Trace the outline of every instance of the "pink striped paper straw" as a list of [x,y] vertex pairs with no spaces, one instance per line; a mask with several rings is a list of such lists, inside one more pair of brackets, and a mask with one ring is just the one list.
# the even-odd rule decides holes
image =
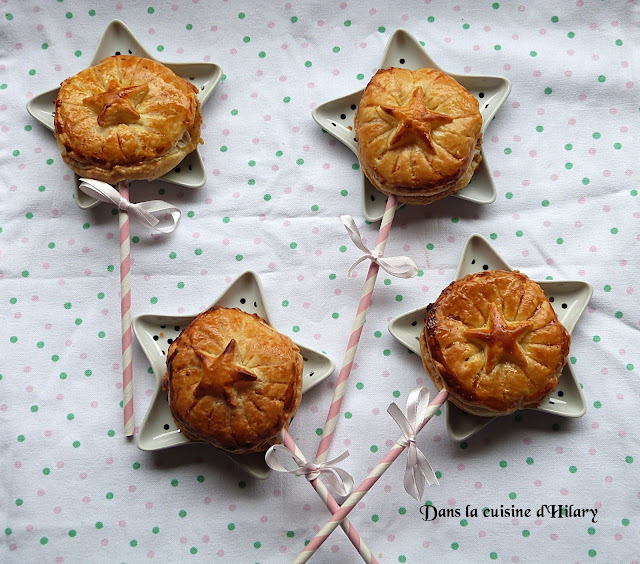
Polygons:
[[[132,352],[131,294],[130,287],[130,230],[129,217],[126,211],[119,210],[120,267],[121,311],[122,355],[124,424],[126,437],[133,436],[134,430]],[[121,181],[118,186],[121,195],[124,199],[129,200],[129,185],[128,181]]]
[[[368,309],[371,302],[371,298],[380,266],[373,260],[370,264],[354,322],[341,369],[323,430],[323,434],[316,455],[316,463],[326,461],[335,430],[343,398],[346,391],[346,385],[350,375]],[[375,251],[382,253],[386,245],[397,206],[397,197],[392,194],[388,198],[376,242]]]
[[[401,437],[369,474],[365,479],[343,503],[316,535],[307,545],[294,561],[294,564],[301,564],[307,562],[341,522],[351,511],[405,449],[404,437]],[[425,417],[416,430],[416,434],[423,428],[437,411],[446,401],[449,395],[446,390],[441,390],[429,405]]]
[[[378,564],[377,560],[348,519],[340,521],[340,525],[366,564]],[[320,479],[316,478],[310,482],[319,496],[326,505],[333,515],[340,507],[326,487]],[[282,430],[283,445],[299,458],[304,459],[304,456],[287,430]]]

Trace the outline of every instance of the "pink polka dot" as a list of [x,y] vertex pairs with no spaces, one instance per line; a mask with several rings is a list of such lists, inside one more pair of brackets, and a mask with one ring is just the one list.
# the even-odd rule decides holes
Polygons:
[[569,492],[568,491],[566,488],[562,488],[560,491],[560,493],[563,497],[564,496],[568,495]]
[[534,483],[534,486],[539,487],[543,486],[542,485],[542,481],[540,480],[536,480],[532,483]]
[[90,503],[91,498],[89,496],[85,496],[82,498],[82,502],[86,504]]
[[268,521],[268,517],[264,515],[260,517],[260,522],[262,523],[266,523]]
[[551,540],[555,541],[558,540],[559,537],[558,536],[556,533],[552,533],[550,536]]
[[482,530],[478,532],[478,536],[481,538],[484,538],[486,535],[486,531]]
[[338,545],[333,545],[331,546],[331,550],[333,553],[337,553],[339,550],[339,549]]

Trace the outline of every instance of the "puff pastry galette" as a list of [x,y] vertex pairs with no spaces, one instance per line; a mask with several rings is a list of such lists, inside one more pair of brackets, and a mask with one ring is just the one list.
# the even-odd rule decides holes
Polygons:
[[155,179],[170,171],[201,143],[200,128],[202,120],[197,88],[160,63],[142,57],[117,55],[105,59],[99,64],[63,81],[55,102],[54,133],[64,161],[78,175],[114,184],[122,180]]
[[354,123],[360,162],[364,172],[375,187],[387,195],[396,194],[399,201],[411,204],[427,204],[456,192],[468,184],[481,159],[482,121],[478,101],[463,87],[449,75],[431,68],[424,68],[413,71],[407,69],[391,67],[377,72],[366,88],[359,104]]
[[452,402],[465,411],[482,416],[504,415],[519,409],[537,407],[556,386],[569,352],[570,336],[558,318],[540,286],[521,273],[497,270],[483,272],[467,276],[449,285],[433,304],[428,305],[425,325],[420,337],[420,344],[424,367],[438,389],[446,389]]
[[214,307],[196,317],[170,346],[167,357],[167,372],[165,384],[168,389],[170,410],[177,425],[185,436],[193,440],[204,441],[231,453],[243,453],[263,451],[276,442],[280,431],[289,426],[301,399],[302,389],[303,360],[298,348],[289,337],[279,333],[257,315],[251,315],[235,308]]

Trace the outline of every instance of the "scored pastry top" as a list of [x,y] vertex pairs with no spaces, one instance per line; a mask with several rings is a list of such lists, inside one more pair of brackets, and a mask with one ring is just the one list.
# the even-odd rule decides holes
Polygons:
[[62,82],[55,104],[54,132],[66,163],[79,174],[87,174],[87,170],[96,172],[91,178],[112,182],[130,179],[153,179],[167,172],[196,147],[200,140],[201,116],[196,87],[157,61],[139,57],[118,55],[107,58],[97,65],[86,69]]
[[177,425],[188,438],[205,441],[230,452],[249,452],[267,449],[276,439],[279,432],[288,425],[296,410],[301,399],[303,360],[298,348],[290,338],[276,331],[257,315],[251,315],[235,308],[214,307],[198,316],[170,346],[167,357],[167,382],[169,393],[169,407]]
[[520,272],[488,271],[467,276],[449,285],[435,302],[429,306],[421,341],[421,348],[427,370],[436,384],[447,389],[457,405],[474,413],[492,415],[507,413],[521,408],[537,406],[556,385],[569,351],[570,336],[560,322],[540,286]]
[[365,172],[374,185],[384,192],[407,196],[428,195],[450,190],[467,172],[481,141],[482,118],[477,100],[455,80],[444,72],[425,67],[414,71],[392,67],[377,72],[366,88],[359,104],[354,124],[358,146],[358,155]]

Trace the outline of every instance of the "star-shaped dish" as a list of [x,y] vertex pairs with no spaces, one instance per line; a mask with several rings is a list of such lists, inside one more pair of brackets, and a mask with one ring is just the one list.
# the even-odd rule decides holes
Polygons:
[[[352,94],[321,104],[312,111],[312,117],[324,130],[343,143],[357,155],[357,142],[353,131],[354,117],[364,89]],[[447,73],[457,81],[478,99],[483,120],[482,134],[511,91],[511,84],[508,79],[497,76],[470,76]],[[385,49],[380,68],[397,67],[414,70],[427,67],[446,72],[433,61],[416,39],[405,30],[399,29],[393,33]],[[490,204],[496,199],[496,190],[483,152],[482,160],[475,172],[471,181],[466,187],[454,194],[455,197],[481,204]],[[373,186],[363,173],[362,205],[365,218],[369,221],[378,221],[384,214],[386,197]]]
[[[143,451],[153,451],[195,443],[184,436],[176,426],[169,409],[167,391],[162,389],[166,367],[166,355],[170,345],[197,314],[174,316],[176,315],[139,314],[133,318],[133,329],[139,344],[149,361],[156,379],[156,386],[153,398],[137,435],[137,445]],[[211,306],[236,307],[250,314],[256,313],[271,325],[263,290],[257,274],[247,271],[234,280],[230,285]],[[304,360],[303,382],[302,391],[304,393],[332,374],[336,368],[334,362],[323,354],[296,343]],[[206,355],[205,364],[212,368],[215,363],[222,364],[227,372],[222,380],[214,381],[209,379],[202,385],[217,387],[222,394],[228,393],[233,402],[233,379],[250,378],[253,374],[239,375],[234,370],[234,345],[228,344],[225,351],[218,357]],[[271,473],[264,460],[264,453],[242,455],[228,454],[231,459],[256,478],[266,479]]]
[[[129,29],[122,21],[114,20],[108,24],[99,43],[89,66],[94,66],[108,56],[117,55],[134,55],[156,60],[140,43]],[[159,61],[172,70],[179,76],[194,84],[199,90],[198,96],[201,106],[205,104],[222,77],[222,70],[220,66],[212,63],[171,63]],[[160,178],[164,181],[190,188],[199,188],[205,184],[206,176],[204,164],[197,148],[171,171]],[[59,91],[59,86],[34,97],[27,104],[27,111],[39,122],[52,131],[54,126],[54,101]],[[99,201],[79,191],[79,176],[75,175],[74,195],[77,205],[84,209],[92,207]]]
[[[570,334],[586,308],[593,293],[591,285],[583,281],[558,281],[544,280],[537,281],[554,308],[559,320]],[[567,363],[562,372],[558,386],[543,401],[537,410],[547,412],[566,417],[580,417],[586,412],[585,399],[573,371],[571,363]],[[456,279],[460,279],[467,275],[488,270],[513,270],[509,265],[493,248],[488,241],[478,234],[473,234],[466,242],[457,270]],[[394,318],[388,325],[390,333],[405,346],[416,354],[420,355],[419,337],[426,317],[426,305]],[[447,429],[453,439],[461,441],[469,437],[481,429],[495,418],[472,415],[463,411],[451,403],[447,401],[446,414]],[[495,354],[518,354],[516,350],[519,327],[511,325],[514,333],[505,345],[506,350],[496,350]],[[494,318],[491,323],[494,329],[501,324],[499,319]],[[482,341],[483,335],[474,335]]]

